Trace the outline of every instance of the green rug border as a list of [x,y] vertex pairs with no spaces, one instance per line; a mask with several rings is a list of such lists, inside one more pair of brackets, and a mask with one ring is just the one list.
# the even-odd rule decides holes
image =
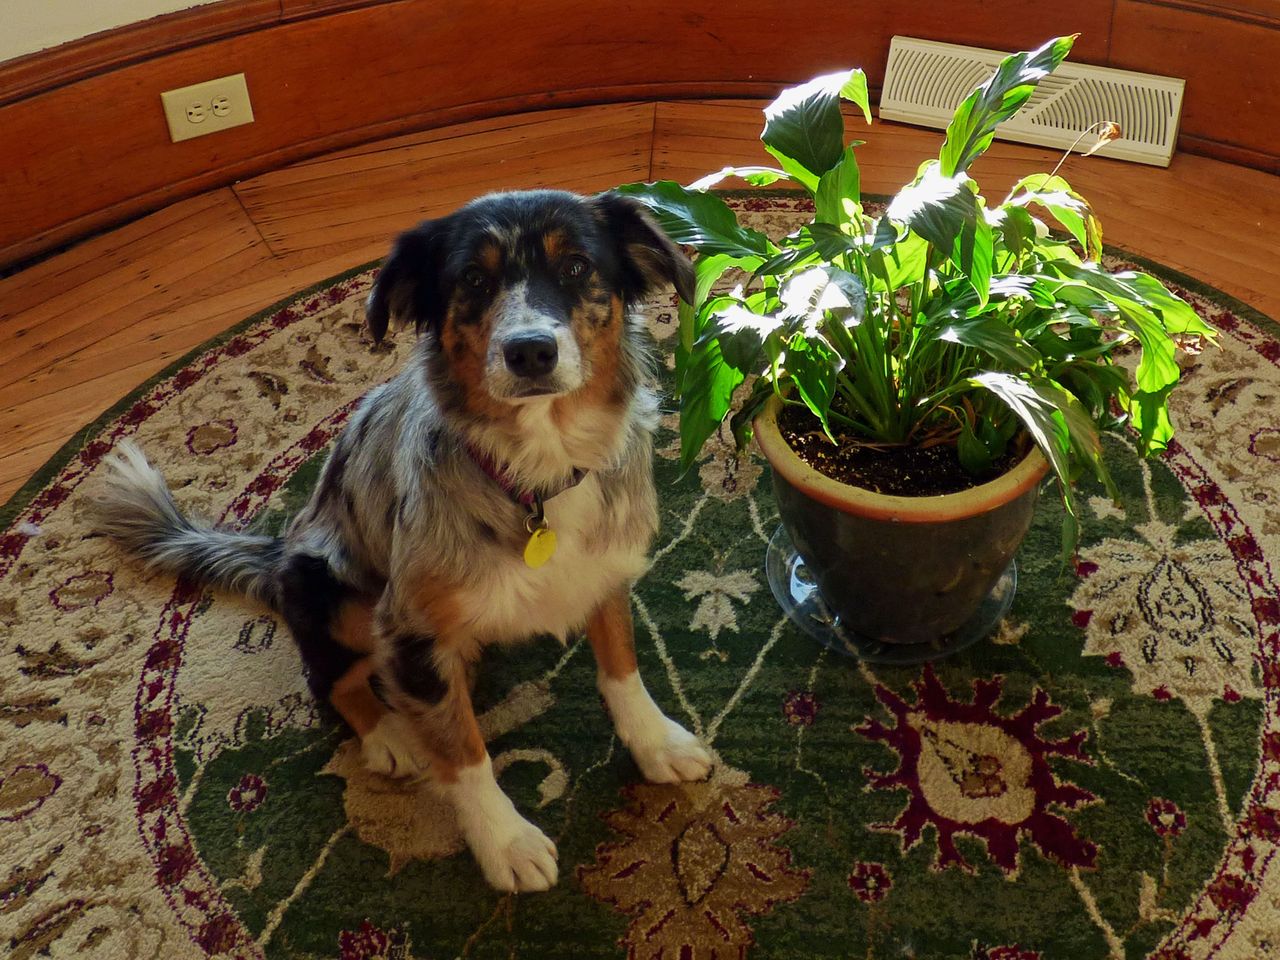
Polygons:
[[[91,439],[160,381],[173,376],[205,352],[223,344],[260,321],[291,305],[335,284],[370,270],[382,262],[382,257],[340,272],[306,287],[262,309],[195,347],[157,372],[74,433],[0,508],[0,532],[7,532],[14,521],[44,487]],[[1206,282],[1114,245],[1105,244],[1103,253],[1129,260],[1188,290],[1218,300],[1239,317],[1268,335],[1280,339],[1280,323],[1250,305]],[[764,189],[737,189],[715,192],[725,198],[786,198],[790,192]],[[888,195],[866,194],[863,199],[873,202],[888,202]]]

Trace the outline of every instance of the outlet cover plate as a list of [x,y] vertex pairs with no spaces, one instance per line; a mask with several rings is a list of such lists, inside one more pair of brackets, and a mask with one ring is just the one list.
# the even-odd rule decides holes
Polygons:
[[168,91],[160,94],[172,142],[178,142],[254,122],[254,118],[244,74],[240,73]]

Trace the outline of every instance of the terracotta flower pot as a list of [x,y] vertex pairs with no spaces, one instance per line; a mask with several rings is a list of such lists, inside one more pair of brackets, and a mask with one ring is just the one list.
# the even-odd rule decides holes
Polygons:
[[782,402],[774,396],[753,423],[757,442],[772,467],[773,487],[783,525],[831,611],[839,616],[842,627],[869,639],[898,644],[936,643],[964,625],[975,613],[1010,564],[1030,525],[1040,482],[1048,470],[1048,463],[1036,448],[1010,471],[987,483],[954,494],[916,497],[883,495],[842,483],[823,475],[800,458],[780,435],[776,420]]

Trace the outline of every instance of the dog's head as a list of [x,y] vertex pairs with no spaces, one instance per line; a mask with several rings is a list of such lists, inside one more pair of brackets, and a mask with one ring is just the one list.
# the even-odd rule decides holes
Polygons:
[[474,409],[527,402],[533,398],[571,394],[615,369],[629,307],[654,288],[670,283],[687,302],[694,297],[694,273],[690,263],[637,202],[609,192],[588,198],[557,191],[497,193],[480,198],[448,216],[423,223],[399,237],[379,275],[367,304],[367,321],[374,340],[381,340],[393,315],[431,338],[440,373],[465,394]]

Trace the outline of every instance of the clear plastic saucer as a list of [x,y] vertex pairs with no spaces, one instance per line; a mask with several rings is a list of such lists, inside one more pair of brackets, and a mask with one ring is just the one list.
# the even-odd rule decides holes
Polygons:
[[771,538],[766,555],[766,575],[775,598],[786,614],[803,632],[836,652],[874,664],[910,665],[946,657],[970,646],[990,635],[1010,608],[1016,588],[1017,578],[1016,562],[1011,562],[973,616],[954,632],[931,642],[910,644],[890,643],[864,636],[843,627],[824,602],[817,585],[797,553],[784,527],[780,524]]

